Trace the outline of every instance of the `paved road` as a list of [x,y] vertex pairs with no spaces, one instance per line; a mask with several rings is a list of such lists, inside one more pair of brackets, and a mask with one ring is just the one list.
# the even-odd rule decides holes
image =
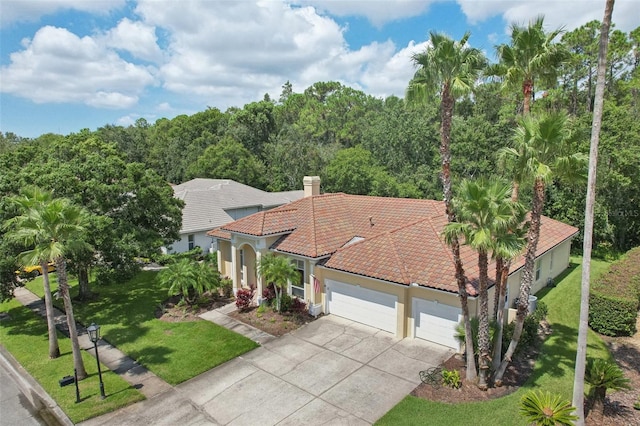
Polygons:
[[32,409],[28,400],[22,393],[12,378],[0,364],[0,426],[40,426],[46,424],[34,410]]

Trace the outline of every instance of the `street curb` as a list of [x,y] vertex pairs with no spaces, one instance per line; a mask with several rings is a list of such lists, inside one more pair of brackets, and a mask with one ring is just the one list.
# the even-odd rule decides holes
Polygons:
[[59,406],[34,378],[23,368],[13,356],[4,346],[0,344],[0,367],[7,371],[32,406],[49,426],[73,426],[74,424]]

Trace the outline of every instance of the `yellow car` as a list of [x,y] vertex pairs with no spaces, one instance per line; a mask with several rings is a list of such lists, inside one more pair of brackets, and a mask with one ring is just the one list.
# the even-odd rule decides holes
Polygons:
[[[21,275],[32,274],[38,276],[42,274],[42,269],[40,265],[32,265],[24,267],[20,270],[15,271],[16,275]],[[56,270],[55,265],[54,263],[50,262],[47,266],[47,272],[53,272]]]

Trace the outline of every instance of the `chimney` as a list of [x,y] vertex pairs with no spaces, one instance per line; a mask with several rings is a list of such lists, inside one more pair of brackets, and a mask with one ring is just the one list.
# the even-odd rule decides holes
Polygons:
[[303,180],[304,192],[304,197],[314,196],[316,195],[320,195],[320,176],[305,176]]

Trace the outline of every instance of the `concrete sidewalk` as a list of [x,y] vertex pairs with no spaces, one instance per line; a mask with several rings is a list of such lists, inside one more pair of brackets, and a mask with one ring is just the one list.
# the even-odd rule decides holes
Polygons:
[[[100,360],[108,369],[120,375],[124,379],[148,398],[153,397],[170,389],[170,385],[142,366],[112,345],[100,339],[98,345]],[[14,296],[21,304],[29,308],[46,319],[46,308],[43,300],[26,288],[20,287],[14,290]],[[85,327],[76,323],[80,347],[95,358],[94,344],[90,340]],[[68,327],[65,313],[54,307],[56,327],[68,336]]]

